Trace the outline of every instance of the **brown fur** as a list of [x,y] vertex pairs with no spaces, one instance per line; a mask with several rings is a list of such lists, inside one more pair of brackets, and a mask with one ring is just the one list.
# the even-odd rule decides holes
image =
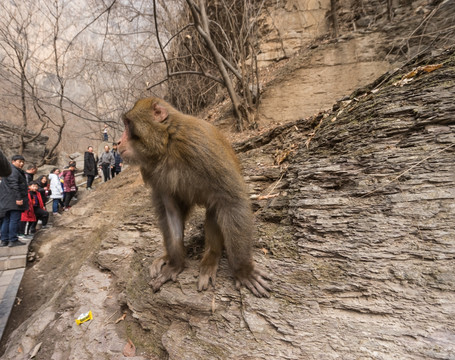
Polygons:
[[255,268],[252,257],[252,240],[253,218],[239,162],[231,146],[221,133],[212,125],[202,120],[181,113],[159,98],[147,98],[137,101],[133,108],[124,115],[125,129],[118,148],[123,157],[136,161],[140,166],[144,181],[154,189],[153,201],[163,236],[166,250],[165,255],[154,261],[150,269],[152,288],[156,291],[168,280],[175,281],[177,276],[184,268],[185,254],[183,243],[184,224],[191,207],[196,204],[206,206],[205,243],[205,251],[200,267],[198,290],[207,290],[210,280],[214,286],[220,256],[224,247],[236,281],[236,286],[245,285],[257,296],[269,296],[269,286],[265,280],[268,276]]

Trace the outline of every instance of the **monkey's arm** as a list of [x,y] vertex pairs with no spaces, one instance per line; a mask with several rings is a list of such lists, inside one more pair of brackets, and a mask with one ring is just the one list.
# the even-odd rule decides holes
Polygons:
[[154,202],[157,215],[159,219],[159,224],[163,237],[166,254],[155,260],[148,270],[152,279],[150,284],[155,292],[159,290],[161,286],[169,280],[176,281],[177,275],[183,270],[185,261],[185,251],[183,243],[183,235],[184,221],[187,211],[168,195],[164,194],[154,194]]

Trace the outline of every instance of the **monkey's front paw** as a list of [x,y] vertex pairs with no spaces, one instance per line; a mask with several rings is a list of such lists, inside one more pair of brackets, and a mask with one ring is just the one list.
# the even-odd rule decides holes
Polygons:
[[205,265],[201,266],[197,289],[200,291],[207,290],[210,282],[211,282],[213,287],[215,287],[216,277],[217,270],[218,266],[217,264],[209,266]]
[[236,276],[236,288],[240,289],[241,285],[243,285],[249,289],[255,296],[260,297],[271,297],[268,291],[272,290],[265,279],[271,280],[270,276],[266,273],[262,271],[257,269],[253,269],[253,271],[249,275],[244,277]]
[[[175,282],[179,273],[183,270],[183,266],[181,267],[172,267],[167,264],[163,264],[165,265],[160,266],[160,270],[158,274],[149,282],[149,285],[153,287],[152,288],[154,292],[157,292],[163,284],[170,280],[174,281]],[[160,259],[158,259],[154,261],[156,262]],[[152,269],[150,269],[151,273]]]

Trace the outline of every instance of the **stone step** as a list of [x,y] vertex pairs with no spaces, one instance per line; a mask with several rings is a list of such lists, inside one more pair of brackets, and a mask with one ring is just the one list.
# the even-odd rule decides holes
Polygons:
[[28,249],[31,240],[20,240],[28,244],[23,246],[9,247],[0,247],[0,271],[12,269],[25,268],[26,264]]
[[20,240],[28,245],[21,246],[9,247],[0,247],[0,257],[10,256],[17,255],[27,255],[29,245],[31,241],[32,240]]
[[12,308],[14,304],[19,287],[25,270],[24,268],[19,268],[21,269],[17,269],[2,271],[0,271],[0,335],[0,340],[2,336]]
[[11,255],[13,256],[1,257],[0,258],[0,271],[8,270],[12,269],[25,268],[26,264],[27,256],[25,255]]

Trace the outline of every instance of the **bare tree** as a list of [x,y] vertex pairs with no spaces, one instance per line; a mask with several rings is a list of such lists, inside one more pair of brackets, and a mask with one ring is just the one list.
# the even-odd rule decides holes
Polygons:
[[[18,3],[14,2],[2,4],[3,15],[0,21],[0,48],[4,57],[7,61],[2,61],[1,72],[3,81],[11,83],[9,88],[14,99],[16,91],[21,102],[16,108],[21,114],[20,152],[22,153],[26,146],[45,132],[54,134],[48,144],[48,148],[39,165],[53,162],[62,138],[62,134],[67,123],[64,106],[65,93],[64,95],[65,82],[63,78],[64,66],[64,57],[59,53],[63,47],[57,43],[63,39],[60,24],[60,20],[62,13],[62,7],[58,0],[42,2],[28,1]],[[30,129],[34,129],[35,137],[25,136]],[[58,83],[53,85],[53,79]],[[40,124],[38,128],[35,124]]]
[[[13,0],[0,3],[2,14],[0,21],[0,81],[5,85],[0,88],[0,109],[13,109],[12,116],[16,124],[21,125],[23,148],[30,142],[30,130],[50,137],[43,162],[52,163],[62,148],[69,149],[78,145],[67,135],[75,131],[90,141],[96,138],[104,121],[108,123],[114,137],[120,124],[119,115],[131,105],[132,100],[153,90],[155,95],[163,97],[168,89],[170,98],[183,99],[179,105],[190,105],[191,111],[197,112],[220,94],[228,94],[231,99],[238,129],[253,125],[259,91],[259,80],[256,62],[257,27],[255,21],[263,2],[222,0],[210,4],[203,1],[172,1],[134,2],[126,0],[110,0],[102,2],[94,0],[77,1],[55,0]],[[167,75],[163,81],[155,81],[164,70]],[[182,96],[182,91],[188,91],[189,96]],[[184,9],[183,16],[177,16]]]
[[393,10],[393,0],[387,0],[387,13],[388,19],[390,22],[393,18],[394,13]]
[[[25,7],[8,6],[4,2],[0,6],[3,15],[0,19],[0,47],[3,58],[2,57],[0,76],[4,83],[10,84],[3,89],[11,100],[9,103],[18,110],[21,115],[19,139],[20,139],[19,152],[22,153],[27,145],[36,140],[47,126],[49,120],[41,111],[36,94],[35,80],[39,73],[30,63],[32,59],[34,51],[36,51],[30,39],[30,34],[32,27],[32,18],[33,12],[37,10],[32,3]],[[37,118],[40,120],[41,124],[35,136],[25,136],[30,125],[30,121],[33,116],[33,111],[36,111]],[[20,99],[19,102],[14,99]]]
[[[252,1],[246,1],[242,2],[225,0],[208,5],[204,0],[195,1],[185,0],[188,7],[188,23],[182,23],[179,30],[172,34],[164,34],[171,40],[164,44],[161,38],[160,28],[156,0],[154,0],[154,6],[155,30],[160,48],[166,67],[166,78],[162,81],[169,81],[172,77],[197,76],[203,77],[213,84],[218,84],[225,88],[231,100],[238,130],[244,130],[244,123],[248,126],[254,126],[257,100],[259,96],[259,90],[254,97],[251,93],[259,88],[259,77],[257,69],[255,48],[257,42],[256,33],[257,27],[256,18],[262,5]],[[169,51],[167,47],[174,38],[181,40]],[[213,85],[205,87],[213,89]]]
[[[9,104],[20,114],[21,140],[21,151],[43,133],[51,136],[41,163],[52,163],[57,155],[66,129],[70,119],[77,119],[88,122],[104,123],[106,119],[98,115],[98,107],[91,107],[87,99],[93,99],[93,94],[88,93],[82,96],[78,88],[86,86],[84,79],[86,71],[78,53],[85,44],[78,39],[89,42],[82,35],[101,18],[103,14],[109,13],[117,0],[112,0],[110,4],[87,16],[87,21],[82,23],[78,28],[74,28],[70,13],[73,9],[66,9],[68,2],[57,0],[34,1],[26,0],[22,2],[1,2],[2,16],[0,20],[0,76],[3,82],[10,85],[2,87],[2,99],[10,99]],[[66,90],[69,82],[71,83],[70,96]],[[33,130],[36,136],[30,137],[29,130]]]

